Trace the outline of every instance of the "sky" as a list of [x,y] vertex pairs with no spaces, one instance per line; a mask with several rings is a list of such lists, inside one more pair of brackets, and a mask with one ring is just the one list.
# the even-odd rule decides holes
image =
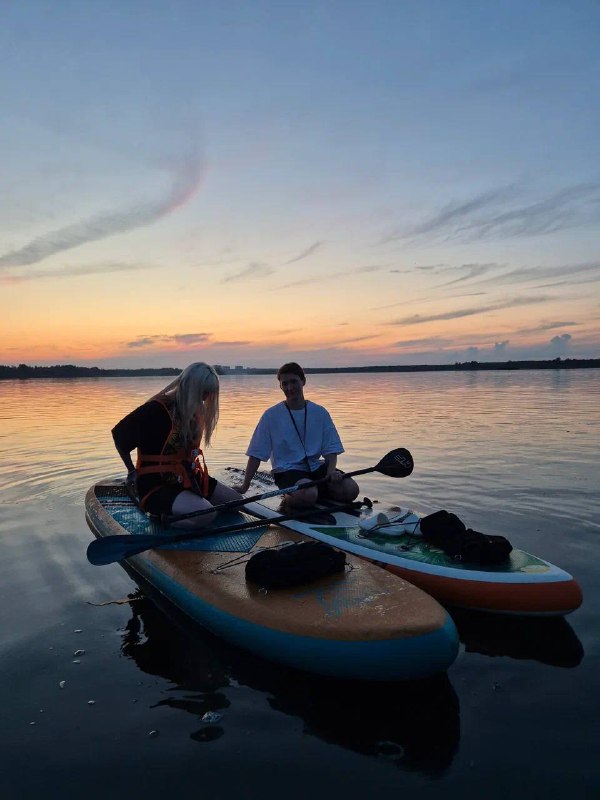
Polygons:
[[413,364],[600,356],[600,2],[596,0],[252,0],[37,0],[0,5],[0,364],[183,368],[191,361],[270,368],[293,359],[308,367]]

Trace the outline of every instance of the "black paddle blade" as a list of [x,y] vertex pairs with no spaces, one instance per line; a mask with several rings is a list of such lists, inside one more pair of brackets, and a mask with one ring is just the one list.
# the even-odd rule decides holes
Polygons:
[[374,470],[391,477],[407,477],[412,473],[414,466],[414,462],[411,454],[406,448],[398,448],[388,453],[379,463]]
[[106,565],[123,560],[146,550],[170,543],[171,537],[155,535],[138,535],[134,536],[128,535],[114,535],[94,540],[89,544],[86,553],[88,561],[93,565],[99,566]]

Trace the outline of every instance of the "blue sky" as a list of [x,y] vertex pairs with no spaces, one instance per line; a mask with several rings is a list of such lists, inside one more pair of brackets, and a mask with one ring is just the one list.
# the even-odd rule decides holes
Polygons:
[[132,366],[183,365],[192,360],[274,366],[292,356],[308,365],[421,363],[599,355],[600,207],[600,3],[580,2],[293,2],[23,2],[3,6],[0,30],[2,189],[0,196],[0,362],[67,363]]

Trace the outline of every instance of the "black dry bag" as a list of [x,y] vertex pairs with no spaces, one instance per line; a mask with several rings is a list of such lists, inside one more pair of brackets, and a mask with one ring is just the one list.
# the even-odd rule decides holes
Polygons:
[[442,550],[448,555],[458,560],[470,563],[478,563],[484,565],[494,565],[504,563],[512,550],[512,545],[505,537],[489,535],[471,529],[467,529],[463,522],[454,514],[442,510],[422,518],[420,525],[420,529],[424,539]]
[[300,542],[277,549],[273,548],[260,551],[248,560],[245,570],[246,580],[268,589],[283,589],[310,583],[324,577],[345,571],[345,554],[322,542]]

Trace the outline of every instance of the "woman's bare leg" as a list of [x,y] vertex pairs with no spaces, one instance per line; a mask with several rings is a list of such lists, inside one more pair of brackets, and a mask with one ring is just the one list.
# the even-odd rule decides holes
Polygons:
[[[175,497],[172,508],[172,515],[183,515],[211,508],[215,505],[243,499],[241,494],[218,481],[209,501],[195,493],[185,490]],[[203,528],[215,522],[216,513],[207,513],[196,517],[172,523],[173,527],[191,530]]]
[[[178,494],[173,503],[171,513],[174,515],[183,515],[203,510],[212,508],[212,503],[193,492],[185,490]],[[213,523],[217,513],[207,513],[196,517],[171,523],[172,527],[187,530],[201,529]]]

